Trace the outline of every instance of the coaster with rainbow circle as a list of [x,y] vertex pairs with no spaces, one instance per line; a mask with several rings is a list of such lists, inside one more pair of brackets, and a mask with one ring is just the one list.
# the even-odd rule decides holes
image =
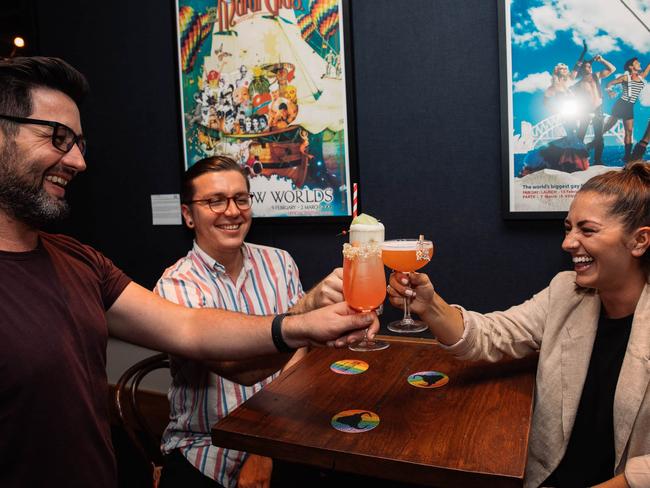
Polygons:
[[345,359],[334,362],[330,365],[330,369],[335,373],[345,375],[353,375],[360,374],[366,371],[369,367],[368,363],[362,360],[356,359]]
[[435,371],[421,371],[409,375],[407,379],[408,383],[415,387],[422,388],[437,388],[445,385],[449,382],[449,377],[443,373]]
[[345,410],[332,417],[331,422],[332,427],[340,431],[348,433],[359,433],[368,431],[374,429],[380,422],[379,416],[373,412],[365,410]]

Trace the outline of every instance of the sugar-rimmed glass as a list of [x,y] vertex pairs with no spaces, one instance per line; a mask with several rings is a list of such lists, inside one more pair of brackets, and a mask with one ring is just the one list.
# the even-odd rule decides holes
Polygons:
[[[351,308],[360,312],[376,311],[384,301],[386,294],[386,283],[383,265],[381,243],[373,242],[352,245],[346,243],[343,247],[343,289],[345,300]],[[371,351],[384,349],[390,346],[386,341],[370,340],[366,339],[348,347],[353,351]]]
[[[388,267],[396,271],[407,273],[415,271],[426,265],[430,260],[433,254],[433,244],[430,240],[416,239],[396,239],[384,241],[382,245],[382,255],[383,263]],[[416,333],[425,331],[429,327],[423,322],[412,318],[410,312],[410,299],[404,297],[404,315],[402,320],[390,322],[387,327],[390,330],[397,333]]]

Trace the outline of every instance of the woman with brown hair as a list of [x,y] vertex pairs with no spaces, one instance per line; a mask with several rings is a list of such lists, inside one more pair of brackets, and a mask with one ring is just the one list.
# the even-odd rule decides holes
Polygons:
[[462,359],[498,361],[504,354],[516,358],[539,353],[534,411],[525,481],[525,487],[551,486],[560,487],[590,486],[639,488],[650,486],[650,254],[650,166],[640,161],[620,170],[607,172],[588,180],[575,197],[565,220],[565,237],[561,247],[572,256],[573,270],[559,273],[546,288],[522,304],[501,312],[482,314],[447,304],[435,291],[428,277],[421,273],[393,274],[390,279],[389,297],[392,304],[400,308],[404,296],[412,299],[411,308],[424,321],[443,346]]

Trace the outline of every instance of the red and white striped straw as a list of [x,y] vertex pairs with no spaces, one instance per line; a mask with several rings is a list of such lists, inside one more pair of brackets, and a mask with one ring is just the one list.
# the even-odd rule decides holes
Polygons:
[[357,183],[353,183],[352,207],[352,214],[353,218],[356,218],[357,216],[358,193],[358,187]]

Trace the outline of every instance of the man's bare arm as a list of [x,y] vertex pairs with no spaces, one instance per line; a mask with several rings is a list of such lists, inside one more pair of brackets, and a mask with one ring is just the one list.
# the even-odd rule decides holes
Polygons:
[[593,59],[602,63],[605,67],[605,69],[598,72],[597,76],[601,79],[603,79],[611,75],[616,70],[615,66],[600,55],[598,55]]
[[[272,317],[247,315],[216,309],[193,309],[174,304],[131,282],[107,312],[107,319],[110,334],[123,340],[156,350],[194,359],[209,360],[239,359],[277,353],[270,333]],[[340,347],[363,340],[365,327],[369,327],[369,336],[375,336],[379,326],[377,318],[374,314],[356,314],[344,302],[304,314],[286,317],[283,322],[282,337],[289,346],[296,348],[308,345],[327,345]]]

